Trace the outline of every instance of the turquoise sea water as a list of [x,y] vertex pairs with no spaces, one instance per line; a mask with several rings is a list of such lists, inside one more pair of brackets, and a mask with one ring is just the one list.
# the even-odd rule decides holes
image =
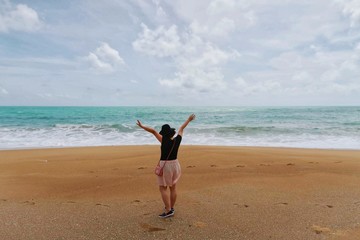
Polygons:
[[155,138],[135,125],[137,119],[159,131],[162,124],[168,123],[173,127],[178,128],[187,118],[189,114],[194,113],[198,116],[185,130],[183,144],[202,145],[254,146],[296,147],[315,148],[360,149],[360,107],[0,107],[0,149],[51,147],[93,146],[158,144]]

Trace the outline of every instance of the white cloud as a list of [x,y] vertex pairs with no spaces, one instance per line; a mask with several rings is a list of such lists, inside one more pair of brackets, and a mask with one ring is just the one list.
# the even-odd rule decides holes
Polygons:
[[235,21],[226,17],[224,17],[219,21],[215,23],[215,25],[210,26],[201,24],[196,20],[193,21],[190,26],[191,30],[195,33],[203,35],[209,35],[217,37],[227,37],[232,32],[236,29],[236,25]]
[[138,81],[133,79],[129,81],[133,84],[138,84]]
[[0,8],[3,8],[3,10],[0,10],[0,32],[19,31],[32,32],[40,29],[43,24],[35,10],[31,8],[24,4],[19,4],[14,7],[13,8],[9,2],[6,1],[1,4],[0,2]]
[[327,41],[335,41],[335,39],[344,38],[349,32],[345,30],[348,28],[348,23],[342,16],[342,8],[330,1],[325,0],[311,1],[287,1],[287,3],[280,1],[272,1],[267,4],[259,4],[260,0],[254,3],[257,20],[258,23],[255,27],[255,34],[250,36],[249,39],[254,45],[258,46],[259,50],[263,52],[270,51],[288,51],[307,44],[320,41],[322,45]]
[[236,1],[232,0],[214,0],[210,2],[207,8],[207,12],[211,15],[227,14],[230,10],[238,6],[237,5]]
[[249,85],[248,84],[243,77],[239,77],[235,79],[235,84],[240,88],[245,88]]
[[158,27],[157,29],[153,31],[149,29],[146,25],[142,23],[141,25],[143,30],[143,32],[139,34],[138,39],[133,42],[132,45],[135,50],[149,55],[160,57],[164,57],[175,56],[179,54],[182,50],[182,43],[180,42],[180,38],[177,32],[177,26],[173,25],[167,29],[163,26]]
[[7,90],[1,87],[0,88],[0,96],[3,95],[8,95],[9,94]]
[[125,63],[123,59],[120,56],[118,51],[110,47],[109,44],[105,43],[102,43],[100,47],[96,49],[96,50],[95,54],[101,59],[104,61],[112,63],[112,65],[116,65],[116,64],[120,65],[124,65]]
[[207,71],[203,69],[194,67],[188,67],[185,69],[183,69],[175,73],[175,78],[169,79],[160,79],[159,82],[161,85],[166,86],[171,88],[175,88],[180,91],[183,90],[195,92],[213,92],[226,89],[226,82],[224,81],[224,77],[220,70],[215,68]]
[[138,39],[133,42],[134,49],[146,54],[159,57],[172,57],[176,69],[174,78],[160,78],[159,83],[164,86],[189,90],[190,89],[196,92],[202,92],[217,91],[225,89],[226,85],[221,67],[228,61],[239,57],[239,53],[235,51],[225,52],[210,42],[205,41],[200,37],[185,31],[180,36],[177,31],[177,26],[174,25],[167,29],[163,25],[154,30],[150,30],[147,26],[143,25],[143,30]]
[[239,91],[245,94],[252,94],[265,93],[272,94],[276,92],[282,95],[288,95],[301,96],[311,95],[316,96],[324,94],[347,95],[360,93],[360,84],[359,80],[360,72],[360,52],[357,45],[351,50],[329,52],[316,48],[312,48],[315,52],[311,55],[305,55],[295,51],[286,52],[270,60],[269,65],[272,69],[264,71],[257,71],[249,72],[234,80]]
[[183,21],[187,22],[192,32],[206,38],[210,38],[222,41],[231,37],[233,33],[255,26],[257,22],[257,15],[256,13],[249,4],[243,1],[225,0],[201,1],[174,1],[168,4],[172,5],[173,9]]
[[281,84],[277,81],[271,80],[258,81],[254,83],[250,83],[249,81],[246,81],[243,77],[239,77],[235,79],[235,85],[233,89],[232,90],[236,89],[236,92],[240,95],[245,95],[243,96],[252,95],[267,94],[274,95],[280,93],[282,90]]
[[351,27],[353,27],[360,26],[360,1],[356,0],[336,0],[336,2],[340,3],[343,7],[343,13],[348,16],[350,17],[350,23]]
[[156,9],[156,15],[158,19],[165,19],[167,18],[167,14],[166,13],[160,4],[160,1],[158,0],[153,0],[154,5],[155,3]]
[[252,26],[256,24],[257,22],[257,17],[254,11],[250,10],[250,11],[244,13],[244,18],[246,21],[248,25],[248,26]]
[[[142,22],[143,21],[144,23],[144,21],[150,24],[153,22],[157,24],[169,22],[171,17],[166,11],[164,7],[165,5],[160,2],[162,1],[158,0],[151,0],[153,1],[145,0],[135,0],[133,1],[128,1],[132,3],[130,4],[136,6],[136,11],[140,11],[143,16]],[[139,14],[137,13],[137,15],[141,15]]]
[[93,68],[100,71],[100,72],[109,73],[116,71],[116,70],[125,65],[125,61],[120,56],[118,51],[110,47],[108,43],[102,43],[101,46],[96,49],[95,52],[90,52],[88,56],[84,58]]
[[166,12],[165,12],[161,6],[160,5],[157,9],[156,14],[159,18],[166,18],[167,16]]
[[97,69],[104,72],[112,72],[114,70],[111,64],[101,61],[97,55],[91,52],[90,52],[86,59],[90,64],[93,68]]
[[201,41],[198,43],[190,42],[185,43],[188,45],[191,45],[186,47],[191,49],[196,47],[197,51],[190,54],[186,54],[180,58],[182,60],[179,63],[183,66],[187,66],[187,65],[204,68],[210,68],[215,66],[219,66],[239,56],[239,53],[235,51],[231,52],[227,52],[222,50],[210,43]]

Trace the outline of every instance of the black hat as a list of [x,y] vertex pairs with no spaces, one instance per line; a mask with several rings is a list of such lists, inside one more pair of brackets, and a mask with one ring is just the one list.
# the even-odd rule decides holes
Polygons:
[[159,133],[163,136],[174,135],[176,131],[175,132],[175,128],[169,128],[171,127],[167,124],[165,124],[164,126],[163,124],[161,131]]

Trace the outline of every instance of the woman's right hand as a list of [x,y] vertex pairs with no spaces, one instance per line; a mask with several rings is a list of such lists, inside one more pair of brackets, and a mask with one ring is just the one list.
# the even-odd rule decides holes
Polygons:
[[138,120],[137,121],[137,125],[142,128],[143,128],[143,127],[142,123]]

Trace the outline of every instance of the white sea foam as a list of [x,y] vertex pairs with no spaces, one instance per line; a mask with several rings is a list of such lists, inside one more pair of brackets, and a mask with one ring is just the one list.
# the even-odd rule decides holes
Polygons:
[[[157,140],[151,135],[139,129],[127,132],[122,132],[117,130],[91,126],[58,126],[54,128],[34,129],[24,129],[20,128],[14,129],[1,129],[0,144],[0,149],[26,148],[49,147],[97,146],[122,145],[131,145],[158,144]],[[262,146],[285,147],[317,148],[354,149],[360,149],[360,139],[353,136],[334,136],[304,134],[294,135],[287,135],[281,134],[277,135],[267,134],[269,135],[262,134],[258,136],[251,135],[219,134],[213,131],[198,133],[192,129],[192,131],[184,133],[183,144],[192,145],[208,145],[231,146]]]

